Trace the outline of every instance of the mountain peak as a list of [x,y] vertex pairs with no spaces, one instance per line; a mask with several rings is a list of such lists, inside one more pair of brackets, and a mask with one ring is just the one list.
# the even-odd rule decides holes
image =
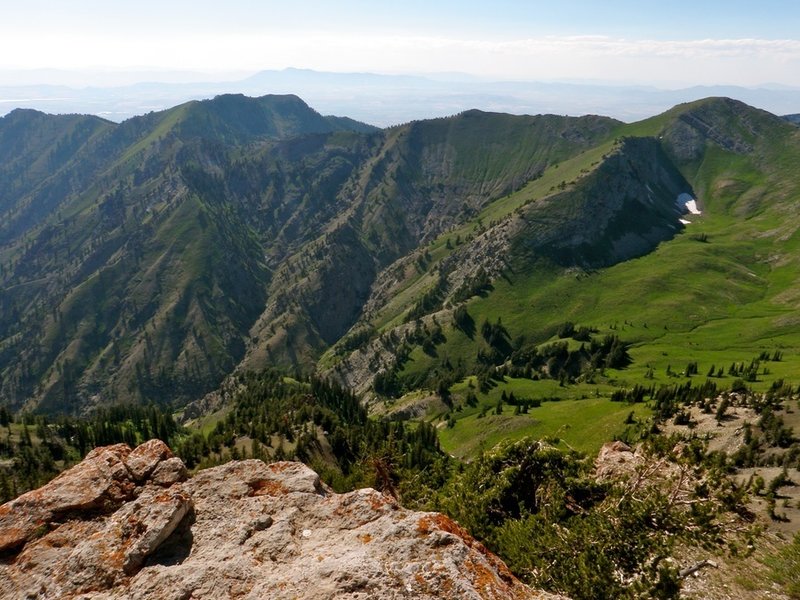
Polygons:
[[8,113],[0,119],[16,119],[38,117],[47,115],[45,113],[36,109],[26,108],[15,108]]
[[790,114],[788,115],[784,115],[782,118],[787,121],[797,125],[800,125],[800,114]]
[[359,131],[363,128],[363,124],[353,121],[324,117],[312,108],[298,96],[292,94],[251,97],[240,94],[223,94],[208,100],[190,102],[182,106],[185,111],[179,127],[182,134],[192,137],[213,137],[231,143],[244,143],[260,139],[280,140],[301,135],[327,133],[344,129]]
[[70,123],[78,121],[85,122],[90,122],[100,124],[110,124],[111,122],[98,116],[89,114],[78,114],[74,113],[66,114],[51,114],[36,109],[26,108],[15,108],[4,116],[0,116],[0,122],[13,123],[28,123],[40,120],[47,120],[53,123]]
[[678,105],[659,116],[646,120],[641,124],[649,124],[645,134],[662,137],[669,151],[681,165],[700,160],[705,154],[708,144],[716,146],[727,152],[743,156],[752,154],[792,128],[789,123],[773,114],[728,97],[711,97]]
[[260,96],[250,96],[240,93],[229,93],[218,95],[210,99],[200,101],[200,103],[205,103],[211,105],[233,105],[240,103],[245,105],[249,104],[258,105],[269,107],[286,106],[296,106],[311,110],[307,103],[298,96],[294,94],[267,94]]

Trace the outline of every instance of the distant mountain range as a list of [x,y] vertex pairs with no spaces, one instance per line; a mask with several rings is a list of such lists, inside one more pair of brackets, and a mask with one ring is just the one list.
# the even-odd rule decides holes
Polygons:
[[[241,93],[252,96],[268,94],[297,94],[323,113],[342,114],[378,126],[394,125],[414,120],[452,115],[472,108],[515,114],[560,114],[564,115],[603,114],[628,122],[638,120],[664,111],[676,104],[713,96],[731,97],[777,114],[796,113],[800,110],[800,89],[772,86],[753,88],[730,86],[708,86],[677,89],[664,89],[648,86],[553,82],[491,81],[458,74],[436,74],[424,76],[381,75],[369,73],[336,73],[297,69],[261,72],[237,81],[204,81],[198,74],[166,73],[103,74],[111,83],[102,87],[80,85],[81,78],[68,72],[0,73],[0,116],[15,108],[32,108],[51,113],[94,114],[117,122],[152,111],[160,111],[190,100],[206,99],[224,93]],[[38,81],[59,81],[59,85],[41,85]]]
[[[732,99],[714,98],[678,106],[658,116],[629,125],[608,117],[518,116],[473,110],[381,130],[347,118],[322,116],[296,96],[222,95],[115,123],[93,116],[53,115],[18,109],[0,119],[0,403],[46,411],[79,412],[96,403],[149,400],[179,406],[216,388],[234,370],[276,366],[325,373],[363,394],[429,389],[511,359],[511,354],[547,340],[567,320],[611,331],[628,318],[637,320],[636,339],[644,347],[703,327],[706,357],[718,351],[720,364],[739,348],[796,344],[795,304],[800,294],[796,222],[784,216],[797,213],[800,131],[785,120]],[[641,368],[669,361],[666,350],[640,362]],[[558,369],[566,379],[579,373],[564,363]],[[735,330],[735,342],[718,340]]]

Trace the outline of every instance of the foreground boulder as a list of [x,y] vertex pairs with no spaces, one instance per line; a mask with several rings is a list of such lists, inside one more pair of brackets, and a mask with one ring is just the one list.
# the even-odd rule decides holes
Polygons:
[[86,459],[45,486],[0,507],[0,598],[157,598],[162,599],[285,598],[556,598],[522,585],[504,564],[451,519],[437,513],[418,513],[401,508],[393,499],[371,489],[337,495],[321,483],[316,473],[300,463],[281,462],[268,465],[258,460],[237,461],[201,472],[185,481],[185,469],[164,444],[154,439],[132,451],[125,444],[95,449]]

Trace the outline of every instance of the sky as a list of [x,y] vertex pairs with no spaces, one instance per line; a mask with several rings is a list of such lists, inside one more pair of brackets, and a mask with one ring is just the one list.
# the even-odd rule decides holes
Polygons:
[[139,0],[135,3],[104,0],[73,0],[69,2],[0,0],[0,84],[13,70],[58,69],[98,72],[133,71],[188,71],[236,76],[261,70],[292,67],[341,72],[411,73],[458,72],[489,79],[597,81],[671,86],[732,84],[750,86],[773,84],[800,87],[800,4],[794,0],[727,1],[679,0],[566,0],[420,1],[386,2],[354,0],[277,2],[252,0]]

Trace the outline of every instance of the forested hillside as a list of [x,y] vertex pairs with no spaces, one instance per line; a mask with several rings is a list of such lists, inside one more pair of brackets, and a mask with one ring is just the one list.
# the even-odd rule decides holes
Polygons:
[[[94,118],[54,117],[18,110],[1,120],[4,151],[17,157],[6,164],[6,180],[15,182],[3,197],[5,242],[0,258],[4,290],[0,315],[3,394],[10,405],[71,413],[96,403],[125,400],[183,403],[215,388],[242,360],[248,367],[276,363],[312,371],[314,360],[356,321],[377,274],[389,263],[538,175],[548,165],[605,139],[616,123],[602,118],[517,117],[471,113],[445,120],[418,123],[380,132],[347,120],[323,118],[293,97],[220,97],[113,125]],[[53,168],[42,174],[41,156],[48,156]],[[469,144],[479,134],[487,144]]]
[[[711,366],[746,360],[763,351],[782,351],[776,374],[788,378],[796,367],[798,341],[792,318],[797,290],[796,225],[783,217],[796,209],[798,191],[792,168],[800,156],[800,132],[789,122],[732,100],[709,98],[629,126],[604,117],[510,116],[476,111],[379,130],[342,118],[323,117],[295,97],[223,96],[114,124],[95,118],[16,111],[0,120],[0,154],[4,155],[0,263],[0,393],[8,408],[74,414],[102,404],[153,402],[178,408],[216,389],[235,371],[277,367],[330,376],[373,405],[406,414],[416,394],[431,394],[445,403],[432,412],[456,421],[446,402],[466,402],[474,377],[478,404],[496,402],[495,393],[518,391],[528,397],[607,397],[621,386],[668,384],[687,362]],[[625,351],[624,364],[597,352]],[[581,330],[576,336],[558,333],[567,322]]]

